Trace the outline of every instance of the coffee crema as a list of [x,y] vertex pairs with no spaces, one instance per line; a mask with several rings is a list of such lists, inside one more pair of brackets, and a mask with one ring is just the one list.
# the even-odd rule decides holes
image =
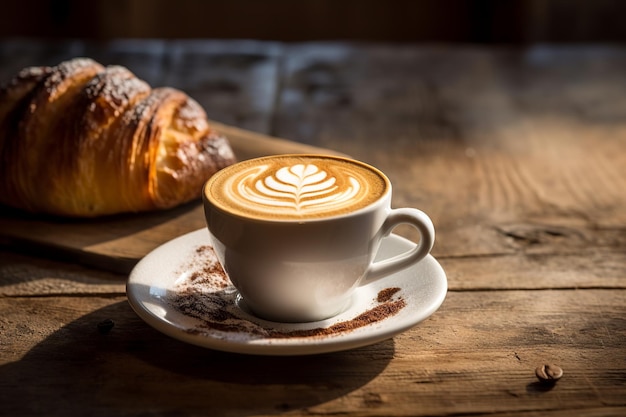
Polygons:
[[383,196],[390,187],[388,180],[380,171],[361,162],[338,157],[315,155],[281,155],[248,160],[232,165],[214,174],[205,187],[205,196],[213,204],[226,212],[247,217],[271,220],[300,220],[308,218],[323,218],[352,212],[368,206]]

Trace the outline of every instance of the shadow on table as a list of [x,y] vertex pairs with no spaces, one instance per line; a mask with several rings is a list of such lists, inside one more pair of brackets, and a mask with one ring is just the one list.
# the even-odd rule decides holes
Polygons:
[[[235,415],[272,414],[313,407],[349,394],[368,383],[385,369],[394,354],[394,342],[390,340],[364,348],[329,354],[294,357],[272,357],[231,354],[191,346],[165,336],[148,326],[136,316],[127,301],[115,303],[86,315],[56,331],[29,351],[21,360],[0,366],[0,402],[6,415],[91,415],[182,415],[186,414]],[[98,323],[110,318],[116,325],[104,335],[98,331]],[[350,402],[352,407],[367,398],[355,398]]]

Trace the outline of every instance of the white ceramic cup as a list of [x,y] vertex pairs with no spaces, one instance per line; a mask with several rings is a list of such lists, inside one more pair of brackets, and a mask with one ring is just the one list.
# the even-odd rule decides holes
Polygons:
[[[325,319],[336,315],[348,306],[353,292],[357,287],[385,277],[418,262],[428,254],[433,246],[435,234],[433,224],[426,214],[415,208],[391,208],[391,185],[388,178],[377,169],[361,162],[334,156],[310,155],[277,155],[241,162],[219,171],[205,184],[203,195],[206,221],[211,241],[221,264],[239,293],[245,306],[258,316],[270,320],[284,322],[307,322]],[[310,182],[321,176],[320,184],[342,184],[342,175],[357,177],[349,179],[352,189],[341,195],[335,188],[318,198],[313,194],[311,205],[316,206],[315,198],[322,202],[318,205],[333,208],[332,198],[343,199],[338,210],[320,210],[312,215],[304,209],[296,217],[278,213],[290,207],[280,206],[272,207],[272,197],[264,184],[269,184],[270,188],[286,186],[275,193],[281,198],[287,193],[289,198],[292,189],[307,189],[293,184],[275,184],[278,170],[266,168],[286,165],[282,171],[298,168],[297,173],[313,171]],[[410,224],[419,231],[420,241],[412,250],[389,259],[373,262],[382,239],[400,224]],[[351,206],[355,187],[363,191],[362,197],[370,199]],[[358,172],[366,174],[364,181],[376,184],[374,188],[363,190]],[[260,214],[250,207],[269,203],[269,209]],[[238,190],[232,202],[224,189],[229,187]],[[246,197],[252,199],[248,208]],[[290,175],[286,183],[293,182]],[[297,181],[303,182],[301,175]]]

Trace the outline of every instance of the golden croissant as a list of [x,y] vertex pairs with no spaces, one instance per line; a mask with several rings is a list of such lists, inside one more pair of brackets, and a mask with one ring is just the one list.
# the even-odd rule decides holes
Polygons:
[[135,212],[169,208],[200,197],[203,184],[214,172],[234,162],[234,155],[228,141],[213,131],[201,106],[183,92],[170,88],[152,88],[121,65],[105,67],[90,59],[77,58],[52,67],[28,67],[0,89],[0,203],[32,212],[75,217],[90,217],[126,212]]

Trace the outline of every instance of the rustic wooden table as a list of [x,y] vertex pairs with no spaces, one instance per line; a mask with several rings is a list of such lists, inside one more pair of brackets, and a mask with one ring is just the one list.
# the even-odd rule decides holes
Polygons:
[[[388,173],[394,185],[394,206],[416,206],[430,214],[438,231],[434,254],[447,272],[449,289],[445,302],[435,314],[412,329],[389,340],[350,351],[301,357],[263,357],[220,352],[184,344],[152,329],[133,312],[126,299],[125,281],[134,262],[159,243],[203,225],[198,205],[151,217],[145,224],[130,215],[109,223],[53,222],[4,214],[1,221],[0,282],[0,416],[276,415],[419,416],[479,415],[502,416],[626,416],[626,48],[606,46],[503,48],[328,43],[286,44],[262,42],[184,41],[46,42],[7,40],[0,43],[0,79],[5,80],[25,65],[54,64],[74,56],[90,56],[106,64],[122,64],[153,85],[170,85],[187,91],[205,107],[211,119],[246,130],[226,127],[242,157],[308,145],[330,149],[372,163]],[[564,377],[554,386],[541,385],[535,377],[535,368],[549,362],[564,368]],[[101,334],[96,327],[108,318],[115,324],[109,333]],[[275,142],[248,131],[289,139],[297,143]],[[414,240],[411,229],[397,231]]]

